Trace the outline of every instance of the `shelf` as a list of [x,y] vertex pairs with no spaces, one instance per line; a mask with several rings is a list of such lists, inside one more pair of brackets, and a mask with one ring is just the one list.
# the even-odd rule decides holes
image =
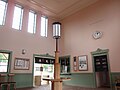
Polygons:
[[62,73],[59,75],[71,75],[71,73]]
[[94,57],[95,69],[96,72],[103,71],[108,71],[108,69],[107,56],[105,55],[101,56],[96,56]]
[[70,73],[70,56],[63,56],[59,58],[60,68],[60,72],[61,74],[65,74]]

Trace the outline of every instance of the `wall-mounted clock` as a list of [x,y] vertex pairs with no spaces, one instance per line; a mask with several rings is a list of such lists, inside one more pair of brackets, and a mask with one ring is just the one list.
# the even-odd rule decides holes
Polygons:
[[103,33],[99,31],[95,31],[92,35],[94,39],[98,39],[101,38],[103,34],[101,34]]

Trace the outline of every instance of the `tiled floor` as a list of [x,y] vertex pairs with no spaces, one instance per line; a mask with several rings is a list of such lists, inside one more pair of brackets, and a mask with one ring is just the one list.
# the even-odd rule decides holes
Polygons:
[[[63,86],[63,90],[110,90],[110,88],[85,88],[72,86]],[[50,90],[50,86],[49,85],[45,85],[43,86],[32,88],[26,88],[16,89],[19,90]]]

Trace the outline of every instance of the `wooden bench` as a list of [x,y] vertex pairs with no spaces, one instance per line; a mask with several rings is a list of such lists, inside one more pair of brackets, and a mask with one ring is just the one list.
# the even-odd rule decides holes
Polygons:
[[116,77],[115,82],[115,90],[116,90],[120,89],[120,77]]
[[[4,86],[8,86],[7,79],[6,78],[7,74],[0,74],[0,90],[2,90],[3,85]],[[6,89],[8,90],[8,88]]]
[[[15,83],[13,76],[14,78],[14,74],[0,74],[0,90],[2,90],[3,86],[7,87],[6,88],[5,90],[11,90],[10,87],[11,89],[11,85],[13,85],[13,89],[16,90],[16,81]],[[7,80],[7,78],[8,78],[8,79]]]
[[8,90],[10,90],[10,86],[13,85],[13,89],[16,90],[16,81],[15,83],[14,78],[15,74],[8,74],[8,81],[7,79],[8,86]]

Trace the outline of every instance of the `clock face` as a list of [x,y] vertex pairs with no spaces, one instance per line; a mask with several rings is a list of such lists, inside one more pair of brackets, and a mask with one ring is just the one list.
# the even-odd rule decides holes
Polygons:
[[98,39],[102,37],[102,32],[98,31],[95,31],[92,36],[93,36],[94,39]]

